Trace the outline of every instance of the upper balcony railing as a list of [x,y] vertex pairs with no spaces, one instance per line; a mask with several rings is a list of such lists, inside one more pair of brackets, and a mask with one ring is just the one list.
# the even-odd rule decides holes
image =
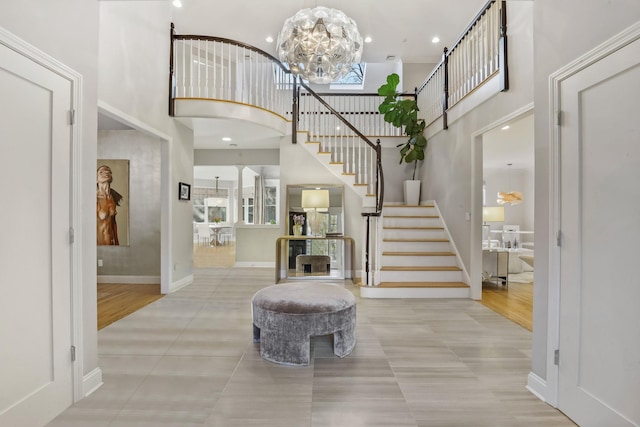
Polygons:
[[419,107],[425,117],[426,124],[431,124],[441,116],[443,120],[443,128],[447,128],[447,111],[480,86],[498,73],[500,77],[500,91],[508,91],[507,44],[507,24],[506,1],[489,0],[449,50],[445,47],[442,60],[416,91]]
[[176,35],[172,23],[171,30],[170,83],[170,97],[169,114],[173,116],[175,112],[175,100],[184,99],[203,99],[230,102],[257,107],[274,113],[287,120],[292,120],[292,92],[294,77],[286,67],[271,55],[255,47],[225,38],[195,35]]

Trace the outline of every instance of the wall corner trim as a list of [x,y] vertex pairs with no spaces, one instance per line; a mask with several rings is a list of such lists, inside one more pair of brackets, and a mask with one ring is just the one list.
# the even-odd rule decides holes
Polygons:
[[547,402],[546,397],[547,392],[547,388],[546,381],[536,374],[531,371],[528,375],[526,389],[532,393],[535,396],[544,402]]
[[83,390],[82,397],[87,397],[103,385],[102,376],[102,372],[99,367],[94,369],[83,377],[82,384]]
[[193,283],[194,279],[193,273],[183,278],[172,283],[171,284],[169,291],[169,293],[172,293],[184,287]]

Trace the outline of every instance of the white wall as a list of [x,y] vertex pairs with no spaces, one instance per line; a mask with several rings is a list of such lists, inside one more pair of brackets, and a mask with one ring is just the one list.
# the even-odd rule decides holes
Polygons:
[[169,249],[171,261],[169,282],[175,283],[189,277],[193,273],[192,250],[192,206],[190,202],[179,201],[177,195],[178,182],[193,183],[193,136],[190,130],[168,116],[168,66],[170,43],[169,33],[173,10],[171,3],[164,1],[146,1],[136,2],[105,1],[100,3],[100,64],[99,99],[114,108],[137,119],[156,130],[170,136],[167,172],[171,178],[167,191],[170,202],[170,224]]
[[550,129],[552,125],[549,121],[550,109],[550,101],[548,95],[549,75],[616,34],[640,19],[640,0],[564,0],[559,2],[554,0],[536,0],[533,16],[535,32],[534,37],[534,46],[535,122],[536,208],[535,206],[536,226],[535,244],[536,252],[536,285],[534,290],[533,337],[532,371],[542,378],[546,378],[547,336],[548,265],[549,229],[549,185],[548,178],[550,169],[549,142]]
[[81,129],[80,152],[82,168],[78,173],[81,189],[82,211],[80,238],[77,242],[79,246],[79,253],[83,254],[81,272],[83,311],[82,319],[83,327],[83,346],[82,352],[83,374],[88,374],[97,367],[96,269],[95,210],[95,170],[97,126],[98,35],[97,30],[99,18],[98,3],[94,1],[76,0],[69,0],[62,2],[53,2],[49,0],[27,0],[29,1],[3,2],[0,17],[0,25],[32,45],[83,75],[79,125]]
[[470,269],[471,250],[480,250],[480,248],[471,248],[471,223],[465,219],[465,212],[472,212],[471,200],[472,196],[472,135],[482,129],[512,112],[530,103],[533,98],[532,69],[533,44],[532,39],[532,17],[533,1],[507,2],[508,19],[510,87],[509,91],[497,94],[453,123],[449,123],[449,130],[441,131],[429,138],[426,158],[421,167],[420,178],[422,182],[421,200],[436,200],[465,266]]

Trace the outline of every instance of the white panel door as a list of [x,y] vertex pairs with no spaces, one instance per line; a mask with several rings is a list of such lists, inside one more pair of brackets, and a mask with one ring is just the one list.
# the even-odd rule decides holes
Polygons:
[[560,350],[558,407],[582,427],[640,426],[640,277],[638,273],[640,246],[640,41],[636,41],[570,77],[561,84],[561,105],[563,120],[560,137],[560,195],[562,240],[560,271]]
[[72,403],[72,363],[70,359],[71,333],[71,254],[68,236],[70,224],[71,127],[68,123],[68,113],[71,107],[71,82],[0,43],[0,183],[2,190],[0,221],[3,227],[0,249],[0,284],[2,288],[0,300],[0,426],[42,426]]

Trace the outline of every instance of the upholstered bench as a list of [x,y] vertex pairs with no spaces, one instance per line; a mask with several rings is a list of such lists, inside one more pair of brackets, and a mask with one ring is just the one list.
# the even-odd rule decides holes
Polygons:
[[330,274],[330,257],[326,255],[296,255],[296,272],[301,273],[323,273]]
[[355,345],[356,301],[354,295],[339,285],[313,282],[296,282],[270,286],[259,291],[252,298],[252,308],[254,335],[254,342],[260,342],[260,354],[262,358],[276,363],[292,365],[308,365],[310,361],[310,337],[334,334],[334,353],[339,357],[344,357],[351,353]]

